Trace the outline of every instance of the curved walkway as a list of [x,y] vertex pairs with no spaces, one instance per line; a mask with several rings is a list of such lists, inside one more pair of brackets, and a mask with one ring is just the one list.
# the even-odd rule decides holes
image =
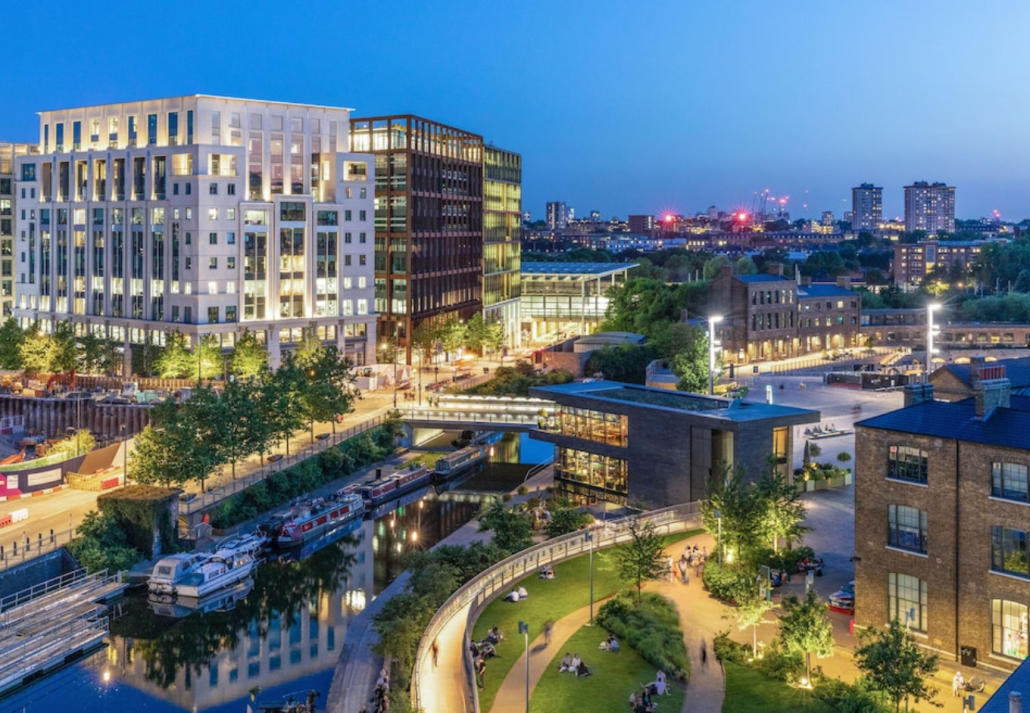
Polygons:
[[[682,713],[721,713],[725,689],[725,678],[722,668],[714,656],[713,641],[726,610],[725,606],[708,595],[700,581],[691,574],[690,583],[685,585],[677,581],[660,581],[646,583],[647,590],[663,595],[672,601],[679,612],[684,641],[691,666],[691,674],[687,687]],[[542,634],[530,642],[529,664],[530,696],[556,654],[568,639],[589,621],[590,609],[589,605],[570,614],[555,623],[550,646],[546,645]],[[525,709],[525,652],[510,670],[499,690],[489,713],[523,713]],[[666,548],[666,554],[676,560],[687,543],[714,550],[714,542],[709,534],[695,536]],[[702,644],[707,648],[707,663],[702,662]],[[459,649],[455,665],[461,666]],[[448,665],[441,657],[440,665]]]

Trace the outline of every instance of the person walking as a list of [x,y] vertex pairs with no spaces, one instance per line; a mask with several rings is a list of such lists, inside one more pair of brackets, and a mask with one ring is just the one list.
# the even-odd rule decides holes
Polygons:
[[550,645],[554,624],[553,619],[548,618],[543,625],[543,630],[545,641],[545,647]]
[[701,655],[702,669],[705,669],[707,665],[707,652],[706,641],[702,638],[701,647]]

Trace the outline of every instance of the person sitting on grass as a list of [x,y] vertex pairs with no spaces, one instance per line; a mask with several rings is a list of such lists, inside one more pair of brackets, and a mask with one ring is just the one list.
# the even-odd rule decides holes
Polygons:
[[517,603],[520,599],[520,595],[518,589],[514,589],[505,596],[505,600],[510,602]]
[[497,644],[501,642],[504,638],[503,634],[496,625],[488,633],[487,640],[492,644]]
[[619,652],[619,645],[613,633],[609,633],[607,640],[602,642],[598,647],[602,650],[613,652]]
[[570,666],[570,672],[577,673],[578,669],[582,662],[581,659],[578,654],[574,654]]
[[523,600],[529,597],[527,590],[523,586],[519,586],[517,591],[520,600]]
[[544,565],[540,571],[539,577],[543,579],[551,580],[555,578],[555,574],[552,567],[549,565]]
[[564,656],[560,663],[559,670],[558,668],[559,673],[573,671],[572,663],[572,659],[568,651]]
[[577,677],[583,677],[592,675],[592,673],[586,665],[582,660],[580,660],[575,672]]

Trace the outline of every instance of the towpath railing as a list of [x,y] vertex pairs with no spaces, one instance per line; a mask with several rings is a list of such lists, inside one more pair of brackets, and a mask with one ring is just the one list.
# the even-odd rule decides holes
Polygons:
[[[467,607],[463,646],[464,694],[471,703],[471,712],[479,713],[478,691],[470,650],[470,633],[480,613],[495,596],[510,589],[512,583],[536,572],[544,565],[555,564],[587,553],[591,547],[585,539],[585,529],[539,543],[490,567],[458,589],[432,617],[422,637],[415,657],[411,688],[413,707],[419,711],[423,706],[421,672],[423,659],[431,653],[432,643],[453,617]],[[692,502],[646,513],[637,517],[641,520],[653,522],[659,535],[667,535],[700,526],[700,502]],[[598,524],[588,530],[593,534],[593,550],[601,549],[628,541],[631,516]]]

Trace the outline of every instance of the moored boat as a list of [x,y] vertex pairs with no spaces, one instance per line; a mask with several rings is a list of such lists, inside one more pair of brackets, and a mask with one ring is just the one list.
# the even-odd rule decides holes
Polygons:
[[463,448],[440,458],[437,462],[434,473],[434,481],[443,482],[449,480],[465,473],[483,463],[489,456],[489,447],[480,445]]
[[253,579],[249,578],[219,590],[199,599],[188,597],[177,597],[173,595],[150,593],[149,598],[150,609],[157,615],[175,618],[183,618],[197,612],[228,611],[234,609],[236,604],[247,596],[253,587]]
[[377,469],[377,478],[362,485],[361,490],[361,495],[365,508],[369,510],[383,503],[387,502],[421,486],[429,485],[433,474],[423,465],[417,464],[407,468],[399,470],[384,476]]
[[186,576],[192,573],[211,556],[207,553],[180,553],[163,558],[156,563],[148,581],[148,588],[150,592],[165,594],[173,593],[177,584]]
[[176,597],[202,598],[218,590],[238,582],[248,577],[255,565],[254,557],[244,549],[232,550],[223,549],[216,552],[193,572],[184,576],[175,586]]
[[361,496],[356,493],[342,490],[327,498],[318,498],[300,502],[289,511],[278,514],[269,525],[268,529],[273,545],[283,548],[298,546],[319,538],[325,533],[355,519],[360,520],[364,512]]

